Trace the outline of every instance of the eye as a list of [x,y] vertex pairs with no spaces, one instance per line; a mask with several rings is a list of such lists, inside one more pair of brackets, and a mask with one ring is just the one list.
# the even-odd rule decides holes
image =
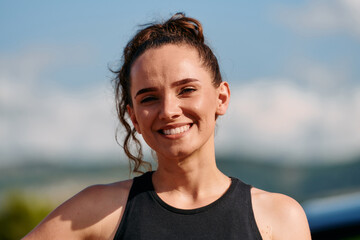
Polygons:
[[140,100],[140,103],[146,103],[157,100],[158,99],[154,96],[146,96]]
[[192,93],[193,92],[197,91],[197,89],[193,87],[184,87],[186,88],[182,88],[179,94],[179,95],[188,94]]

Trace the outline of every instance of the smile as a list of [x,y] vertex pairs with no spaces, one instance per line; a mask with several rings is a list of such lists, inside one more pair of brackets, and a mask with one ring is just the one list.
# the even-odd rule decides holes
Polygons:
[[188,131],[190,128],[190,124],[189,124],[179,127],[167,129],[162,130],[162,133],[166,135],[174,135],[182,133]]

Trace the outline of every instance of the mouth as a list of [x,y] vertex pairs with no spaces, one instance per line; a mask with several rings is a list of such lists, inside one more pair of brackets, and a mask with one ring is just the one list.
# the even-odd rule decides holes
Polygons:
[[180,134],[186,132],[191,128],[192,124],[187,124],[185,125],[184,125],[176,127],[171,127],[164,129],[159,130],[159,132],[163,134],[168,136],[169,135],[175,135]]

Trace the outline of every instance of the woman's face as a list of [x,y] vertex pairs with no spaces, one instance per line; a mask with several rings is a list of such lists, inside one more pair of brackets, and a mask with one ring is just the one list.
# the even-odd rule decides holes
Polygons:
[[198,53],[195,49],[185,45],[175,45],[169,44],[161,47],[147,50],[135,61],[131,69],[131,94],[133,106],[128,106],[128,111],[135,128],[143,137],[146,142],[157,154],[159,159],[164,158],[174,158],[181,159],[197,152],[206,151],[208,147],[213,147],[215,123],[217,115],[225,114],[229,99],[229,91],[227,83],[223,82],[217,89],[213,86],[211,73],[202,66]]

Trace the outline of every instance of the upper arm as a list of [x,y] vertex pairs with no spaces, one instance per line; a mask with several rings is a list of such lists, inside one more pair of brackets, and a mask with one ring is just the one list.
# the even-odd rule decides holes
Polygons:
[[311,239],[311,235],[306,215],[303,209],[299,203],[293,199],[287,196],[278,194],[280,195],[275,197],[278,202],[275,204],[276,208],[276,212],[273,213],[275,218],[274,225],[274,239],[292,239],[296,240],[297,239],[302,240],[307,239]]
[[127,198],[131,183],[126,181],[110,185],[99,185],[88,187],[62,204],[52,212],[31,232],[23,239],[29,240],[34,239],[84,239],[90,237],[96,237],[98,233],[111,236],[120,220]]
[[308,222],[304,210],[297,201],[285,195],[276,193],[271,193],[259,190],[254,190],[252,195],[254,215],[259,229],[264,239],[271,239],[278,240],[287,239],[302,240],[311,239],[311,237]]
[[91,204],[91,200],[86,202],[86,199],[90,199],[94,192],[98,192],[97,191],[98,186],[93,186],[85,189],[74,196],[59,206],[53,211],[32,231],[23,239],[81,239],[85,237],[87,233],[90,229],[85,230],[86,226],[91,226],[91,224],[88,219],[89,219],[89,211],[83,211]]

